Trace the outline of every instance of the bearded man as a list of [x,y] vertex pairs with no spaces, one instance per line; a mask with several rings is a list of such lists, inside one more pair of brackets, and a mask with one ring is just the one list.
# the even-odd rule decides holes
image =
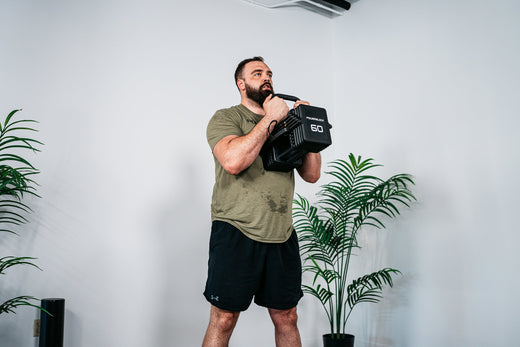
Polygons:
[[[212,222],[207,279],[204,295],[211,305],[210,320],[203,343],[204,347],[227,346],[240,313],[248,308],[253,299],[256,304],[267,308],[275,329],[276,346],[285,347],[302,346],[297,325],[297,304],[303,294],[301,288],[301,263],[297,238],[292,223],[292,204],[294,192],[294,169],[288,172],[266,171],[259,154],[274,124],[285,118],[290,109],[284,100],[273,95],[272,72],[261,57],[254,57],[238,63],[235,73],[235,81],[241,96],[241,104],[217,111],[209,122],[207,129],[207,139],[214,157],[215,177],[211,207]],[[319,153],[309,153],[304,156],[302,166],[296,169],[300,177],[307,182],[314,183],[320,178],[321,158]],[[309,102],[297,101],[293,107]]]

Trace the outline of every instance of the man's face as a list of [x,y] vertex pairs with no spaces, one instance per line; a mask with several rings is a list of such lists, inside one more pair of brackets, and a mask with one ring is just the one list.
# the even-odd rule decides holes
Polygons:
[[249,63],[244,67],[243,74],[243,79],[245,86],[246,96],[261,106],[267,97],[274,92],[272,85],[272,73],[268,66],[264,63],[259,61],[254,61]]

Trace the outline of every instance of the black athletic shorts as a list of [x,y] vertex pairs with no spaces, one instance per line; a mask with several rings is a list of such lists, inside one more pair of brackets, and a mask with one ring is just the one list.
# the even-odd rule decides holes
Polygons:
[[294,230],[289,240],[283,243],[264,243],[255,241],[247,237],[239,230],[228,223],[214,220],[211,231],[208,270],[208,275],[204,295],[209,302],[218,308],[230,311],[245,311],[249,306],[254,296],[257,305],[273,309],[284,310],[295,307],[303,295],[301,288],[302,268],[297,237]]

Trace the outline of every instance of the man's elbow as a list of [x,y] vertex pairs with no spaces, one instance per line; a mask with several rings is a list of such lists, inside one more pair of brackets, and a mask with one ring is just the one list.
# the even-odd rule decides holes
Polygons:
[[227,173],[232,175],[236,175],[240,174],[243,170],[242,166],[237,162],[226,162],[228,163],[223,163],[222,166]]
[[229,169],[224,168],[227,173],[234,176],[238,175],[241,171],[235,169],[231,169],[227,168]]
[[313,173],[304,175],[303,180],[309,183],[316,183],[319,179],[321,175],[320,176],[320,172],[316,172],[318,173]]

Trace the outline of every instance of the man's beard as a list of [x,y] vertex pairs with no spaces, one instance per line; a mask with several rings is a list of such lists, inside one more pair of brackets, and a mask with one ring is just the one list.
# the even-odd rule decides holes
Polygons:
[[[272,89],[272,85],[268,82],[263,83],[256,91],[253,87],[246,83],[245,85],[246,89],[245,89],[247,97],[258,104],[259,106],[263,106],[263,104],[265,100],[269,95],[275,93]],[[271,86],[271,89],[264,89],[262,88],[266,85],[267,85]]]

